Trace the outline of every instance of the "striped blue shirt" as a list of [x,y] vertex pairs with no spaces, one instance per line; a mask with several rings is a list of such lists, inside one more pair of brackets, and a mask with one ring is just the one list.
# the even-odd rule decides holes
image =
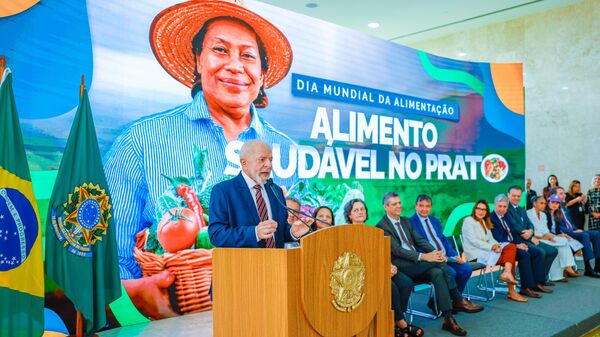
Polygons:
[[[229,142],[225,138],[222,127],[213,122],[202,93],[198,93],[192,102],[158,114],[143,118],[128,125],[116,140],[107,154],[104,167],[112,201],[119,259],[120,275],[122,279],[138,278],[142,276],[141,269],[134,257],[135,235],[161,219],[156,219],[156,209],[157,201],[168,188],[170,183],[161,174],[173,177],[181,176],[190,177],[195,176],[193,153],[193,146],[208,150],[207,165],[211,173],[207,184],[218,182],[225,175],[237,175],[240,170],[238,155],[241,147],[246,140],[260,139],[271,145],[280,144],[281,154],[278,159],[274,150],[274,161],[281,160],[281,167],[287,168],[289,163],[289,149],[294,143],[290,138],[278,131],[260,117],[252,104],[250,108],[252,120],[248,128],[239,134],[237,140]],[[274,178],[277,184],[290,187],[297,175],[284,179]]]

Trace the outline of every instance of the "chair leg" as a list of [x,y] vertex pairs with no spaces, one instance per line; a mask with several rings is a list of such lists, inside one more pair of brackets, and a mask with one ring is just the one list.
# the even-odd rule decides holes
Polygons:
[[433,287],[433,284],[430,284],[429,295],[428,293],[428,298],[432,298],[434,305],[435,314],[431,314],[426,312],[423,312],[413,309],[412,304],[412,295],[409,299],[408,307],[407,308],[406,313],[410,315],[411,315],[411,322],[412,324],[413,315],[414,315],[435,320],[439,317],[442,316],[437,307],[437,299],[435,295],[435,291]]
[[[487,291],[484,292],[486,296],[484,297],[476,295],[471,294],[469,283],[467,283],[465,290],[464,297],[465,295],[467,299],[471,300],[475,300],[485,302],[490,301],[489,296]],[[484,273],[485,272],[480,270],[480,274],[477,279],[477,282],[476,287],[478,288],[484,274]]]

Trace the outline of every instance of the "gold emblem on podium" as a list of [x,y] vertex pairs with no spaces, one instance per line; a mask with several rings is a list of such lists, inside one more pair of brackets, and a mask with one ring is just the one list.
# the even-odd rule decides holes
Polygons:
[[365,277],[365,268],[360,258],[357,254],[350,252],[345,252],[338,257],[330,274],[330,284],[331,292],[334,298],[332,301],[333,306],[338,310],[344,312],[349,312],[355,309],[362,303],[364,296],[363,290]]

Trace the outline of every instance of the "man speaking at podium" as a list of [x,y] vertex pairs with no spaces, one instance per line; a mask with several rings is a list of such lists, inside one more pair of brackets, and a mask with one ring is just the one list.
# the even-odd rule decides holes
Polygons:
[[285,242],[296,241],[309,231],[310,227],[299,220],[290,225],[287,221],[288,212],[283,203],[284,197],[281,188],[273,184],[269,178],[272,170],[272,151],[268,144],[259,140],[253,140],[245,143],[240,150],[240,163],[242,171],[235,177],[215,185],[212,191],[209,206],[209,223],[208,230],[211,243],[216,247],[239,247],[274,248],[283,248]]

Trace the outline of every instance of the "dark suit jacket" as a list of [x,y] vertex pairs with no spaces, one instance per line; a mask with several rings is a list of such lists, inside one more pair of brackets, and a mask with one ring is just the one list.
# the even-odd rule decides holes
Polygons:
[[[440,220],[432,216],[428,217],[430,223],[434,229],[435,233],[440,240],[446,252],[446,256],[450,256],[451,257],[459,255],[454,248],[451,242],[443,235],[443,231],[442,226]],[[426,230],[421,222],[418,214],[414,213],[409,219],[413,227],[423,238],[427,239]],[[436,247],[435,246],[432,242],[432,246]]]
[[494,238],[497,242],[511,242],[515,244],[525,243],[520,236],[520,231],[516,231],[513,227],[509,216],[505,215],[504,219],[508,227],[513,238],[513,241],[510,241],[506,232],[502,224],[500,219],[496,213],[492,211],[491,217],[491,221],[493,225],[493,227],[491,231]]
[[[521,207],[515,207],[509,203],[508,208],[507,214],[506,214],[505,218],[510,218],[510,223],[511,221],[512,226],[516,232],[521,233],[522,231],[527,229],[534,230],[534,226],[531,222],[525,210]],[[531,241],[531,236],[529,239],[523,241]]]
[[[260,247],[255,232],[255,227],[260,221],[257,209],[248,186],[241,174],[231,179],[219,183],[212,188],[210,201],[208,233],[212,244],[216,247]],[[287,210],[277,200],[271,188],[265,186],[271,209],[273,220],[278,223],[278,228],[275,234],[276,247],[282,248],[285,241],[293,241],[290,232],[290,226],[287,222]],[[280,200],[284,200],[283,192],[280,188],[275,186]]]
[[[387,216],[384,216],[375,227],[377,227],[383,230],[385,235],[390,237],[391,249],[391,262],[398,267],[410,265],[417,263],[419,254],[418,252],[403,248],[401,244],[401,239],[394,227],[394,226]],[[436,250],[427,240],[422,237],[415,231],[408,218],[404,217],[400,217],[400,223],[410,243],[417,249],[423,252],[430,252]]]
[[533,206],[532,200],[531,199],[535,196],[537,196],[537,192],[535,190],[529,189],[531,190],[527,190],[526,195],[526,209],[528,210],[532,208]]

